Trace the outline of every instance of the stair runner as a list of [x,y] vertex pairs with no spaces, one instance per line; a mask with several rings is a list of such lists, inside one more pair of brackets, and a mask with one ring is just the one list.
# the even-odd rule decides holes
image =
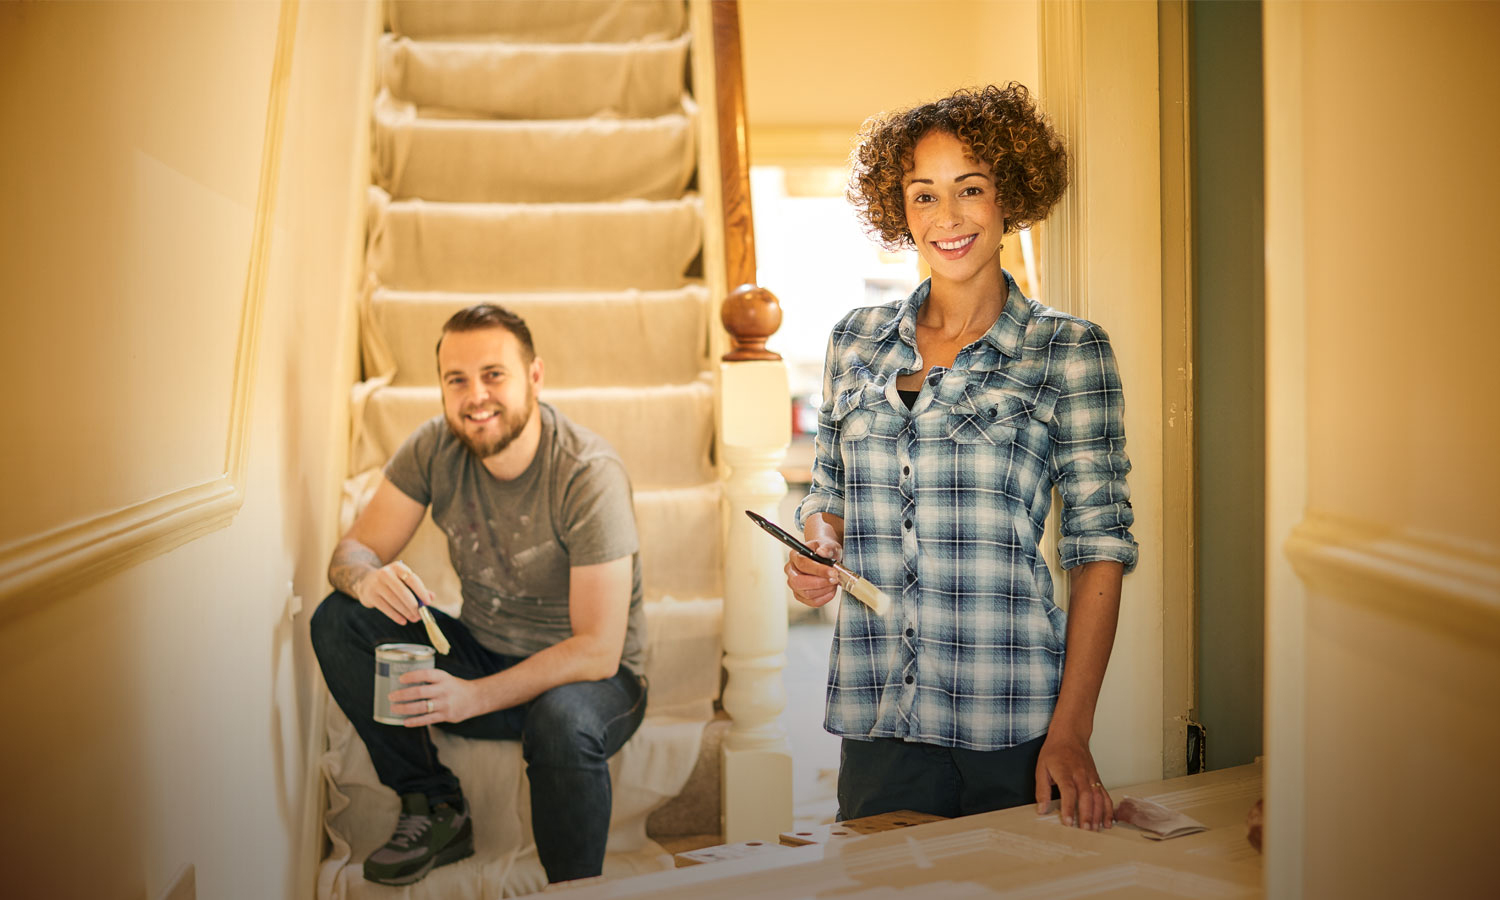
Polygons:
[[[720,490],[712,460],[714,400],[707,362],[708,292],[690,273],[701,250],[703,219],[691,186],[696,168],[696,109],[684,86],[689,39],[683,0],[462,0],[389,3],[372,132],[372,164],[361,344],[365,380],[353,389],[354,433],[346,495],[346,524],[372,493],[381,467],[405,436],[441,409],[433,348],[443,320],[463,306],[488,300],[525,316],[547,370],[541,399],[608,439],[621,455],[632,477],[647,603],[650,698],[646,723],[612,762],[615,810],[606,875],[642,871],[664,863],[643,830],[646,816],[681,791],[695,765],[719,687],[721,604]],[[434,870],[404,896],[492,898],[539,890],[546,882],[531,842],[525,767],[515,742],[470,741],[434,731],[439,753],[463,781],[476,818],[476,857]],[[390,834],[397,800],[375,780],[366,752],[341,713],[329,703],[329,750],[322,760],[331,798],[327,822],[332,848],[320,871],[319,897],[387,896],[361,878],[361,860]],[[403,555],[455,615],[461,598],[441,534],[428,518]]]

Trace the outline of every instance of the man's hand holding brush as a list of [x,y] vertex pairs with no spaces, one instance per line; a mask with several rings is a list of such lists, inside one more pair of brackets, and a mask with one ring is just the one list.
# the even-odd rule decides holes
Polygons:
[[417,574],[402,562],[398,560],[366,572],[354,585],[356,598],[364,606],[381,611],[398,624],[416,623],[421,621],[419,596],[427,603],[433,602],[435,595],[425,585]]

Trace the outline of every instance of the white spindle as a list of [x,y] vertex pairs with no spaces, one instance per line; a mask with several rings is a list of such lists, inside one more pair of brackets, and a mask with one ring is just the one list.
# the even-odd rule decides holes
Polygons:
[[729,520],[725,553],[725,586],[723,640],[728,677],[722,704],[734,722],[725,737],[723,756],[724,839],[728,844],[760,839],[769,840],[792,828],[792,762],[780,716],[786,705],[785,670],[787,638],[785,550],[743,515],[747,508],[774,520],[788,486],[778,470],[790,441],[790,405],[786,366],[782,361],[727,362],[720,366],[721,405],[720,448],[729,471],[725,486]]

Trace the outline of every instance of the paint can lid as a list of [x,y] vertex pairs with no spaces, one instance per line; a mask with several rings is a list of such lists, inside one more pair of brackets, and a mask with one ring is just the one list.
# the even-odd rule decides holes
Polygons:
[[376,647],[376,658],[388,661],[408,661],[426,659],[435,657],[435,650],[431,646],[412,643],[387,643]]

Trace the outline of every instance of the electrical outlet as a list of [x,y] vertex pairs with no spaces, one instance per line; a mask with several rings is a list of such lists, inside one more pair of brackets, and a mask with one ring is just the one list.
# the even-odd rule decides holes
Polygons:
[[1200,723],[1187,719],[1187,735],[1186,760],[1187,774],[1198,774],[1206,770],[1207,765],[1206,728]]
[[303,603],[301,596],[296,593],[293,582],[289,581],[286,584],[286,599],[284,603],[284,613],[287,621],[291,621],[302,611]]

